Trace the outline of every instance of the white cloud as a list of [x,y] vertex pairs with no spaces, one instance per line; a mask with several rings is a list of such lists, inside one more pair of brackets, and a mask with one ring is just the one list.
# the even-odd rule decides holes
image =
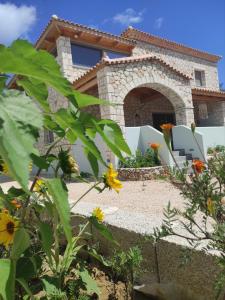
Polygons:
[[155,20],[154,26],[156,29],[160,29],[162,26],[164,19],[165,18],[160,17]]
[[0,3],[0,44],[4,44],[8,45],[14,40],[18,38],[26,38],[29,31],[36,20],[36,8],[33,6],[29,6],[23,5],[19,6],[9,3],[4,4]]
[[137,12],[133,9],[131,8],[127,8],[124,12],[116,14],[113,18],[113,21],[120,24],[128,26],[129,25],[133,24],[140,23],[143,21],[143,17],[145,10],[144,10]]

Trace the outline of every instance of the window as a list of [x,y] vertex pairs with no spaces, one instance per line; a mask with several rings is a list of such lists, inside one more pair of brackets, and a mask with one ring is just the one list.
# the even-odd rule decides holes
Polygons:
[[203,71],[195,70],[195,82],[196,86],[200,87],[201,86],[205,86],[205,72]]
[[84,46],[73,44],[71,45],[72,55],[72,60],[74,65],[80,65],[82,66],[91,67],[95,65],[101,60],[102,56],[102,50],[94,48]]
[[44,131],[44,144],[52,144],[50,143],[54,142],[54,137],[53,132],[46,129]]
[[121,53],[117,52],[107,51],[106,54],[110,59],[114,59],[119,58],[127,57],[128,55]]

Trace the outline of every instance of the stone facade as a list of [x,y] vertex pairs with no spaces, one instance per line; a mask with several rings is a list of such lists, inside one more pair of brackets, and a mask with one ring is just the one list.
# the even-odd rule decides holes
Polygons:
[[172,103],[176,117],[176,123],[179,124],[190,125],[194,120],[192,97],[190,82],[189,80],[169,69],[165,66],[153,61],[147,61],[143,62],[134,62],[126,64],[107,66],[101,69],[97,74],[99,93],[100,98],[106,99],[115,104],[115,106],[101,108],[101,113],[102,117],[110,118],[118,122],[122,128],[125,126],[124,110],[123,108],[124,100],[130,91],[139,87],[144,87],[156,90],[166,97]]
[[174,65],[179,69],[185,73],[193,77],[193,78],[190,82],[192,87],[196,87],[194,76],[194,70],[200,70],[205,72],[205,88],[215,90],[219,90],[219,84],[218,75],[217,64],[198,58],[190,56],[180,53],[166,49],[155,46],[148,43],[142,42],[137,42],[137,46],[133,50],[132,55],[135,56],[146,54],[156,55],[156,56],[161,58],[166,61],[172,65]]

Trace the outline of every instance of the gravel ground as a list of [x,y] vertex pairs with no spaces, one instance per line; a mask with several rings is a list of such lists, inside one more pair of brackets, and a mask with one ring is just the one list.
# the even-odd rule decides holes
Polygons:
[[[96,190],[91,190],[79,203],[72,211],[75,212],[86,215],[90,214],[94,207],[98,206],[102,208],[105,214],[105,220],[110,224],[140,233],[147,233],[151,232],[155,226],[160,226],[163,216],[163,209],[167,204],[169,200],[174,206],[181,208],[184,201],[180,194],[179,190],[166,181],[158,180],[141,182],[142,181],[131,182],[123,182],[123,187],[119,194],[112,190],[104,190],[101,194]],[[92,183],[87,184],[83,183],[68,183],[69,197],[71,204],[75,202],[81,196],[94,184]],[[17,186],[16,182],[5,182],[0,184],[5,191],[12,185]]]

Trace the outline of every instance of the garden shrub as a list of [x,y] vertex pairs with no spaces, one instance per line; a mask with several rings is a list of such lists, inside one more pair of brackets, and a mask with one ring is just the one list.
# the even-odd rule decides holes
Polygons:
[[158,166],[160,165],[160,161],[154,150],[150,149],[147,149],[143,156],[142,152],[139,150],[137,150],[134,156],[129,157],[125,158],[125,160],[119,162],[119,167],[122,168],[138,168],[151,167]]
[[[217,261],[220,268],[220,273],[216,283],[217,299],[225,285],[225,196],[225,151],[219,152],[216,151],[210,160],[193,160],[191,173],[188,167],[180,169],[174,157],[176,168],[171,171],[170,177],[180,190],[186,201],[184,209],[178,209],[169,203],[167,207],[164,211],[164,219],[161,228],[156,228],[153,236],[157,242],[161,238],[174,235],[187,240],[191,248],[195,249],[204,241],[206,243],[202,250],[208,252],[216,250],[219,255]],[[164,136],[169,150],[172,155],[170,131],[163,131]],[[193,135],[195,141],[195,126],[193,123],[191,127]],[[178,227],[183,231],[177,231]],[[221,149],[220,145],[217,149]],[[200,145],[196,144],[197,148]]]

